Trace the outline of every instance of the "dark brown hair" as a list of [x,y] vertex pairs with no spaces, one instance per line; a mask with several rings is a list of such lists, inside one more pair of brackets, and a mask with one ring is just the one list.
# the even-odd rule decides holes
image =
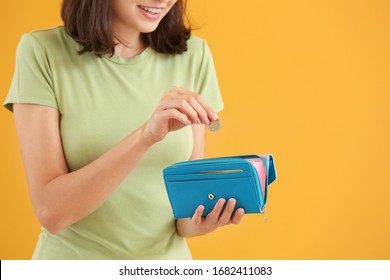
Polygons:
[[[109,54],[113,55],[115,46],[114,37],[111,28],[111,0],[63,0],[61,14],[64,24],[66,32],[82,47],[79,53],[93,52],[96,56],[101,57],[102,55]],[[150,33],[142,33],[141,36],[145,44],[151,47],[158,52],[170,54],[180,54],[187,50],[187,41],[191,34],[191,28],[186,26],[184,20],[186,17],[186,0],[178,0],[168,13],[161,21],[156,30]]]

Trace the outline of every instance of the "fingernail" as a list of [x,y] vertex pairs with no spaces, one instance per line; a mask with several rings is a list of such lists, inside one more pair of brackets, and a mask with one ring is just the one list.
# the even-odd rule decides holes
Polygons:
[[240,216],[244,215],[244,210],[242,209],[238,209],[240,210],[236,210],[238,211],[238,215]]
[[210,115],[211,120],[215,120],[214,121],[218,119],[218,115],[214,112],[211,112]]
[[229,203],[232,204],[236,202],[236,200],[232,198],[232,199],[229,200]]
[[211,122],[209,118],[207,117],[204,118],[204,119],[207,125],[209,125]]
[[219,207],[220,206],[224,206],[222,205],[226,202],[225,201],[224,199],[220,199],[218,202]]

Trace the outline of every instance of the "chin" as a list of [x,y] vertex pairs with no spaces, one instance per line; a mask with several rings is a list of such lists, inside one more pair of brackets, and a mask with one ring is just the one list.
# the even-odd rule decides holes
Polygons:
[[145,26],[140,26],[138,29],[140,33],[150,33],[156,30],[158,26],[158,24],[154,24],[152,25]]

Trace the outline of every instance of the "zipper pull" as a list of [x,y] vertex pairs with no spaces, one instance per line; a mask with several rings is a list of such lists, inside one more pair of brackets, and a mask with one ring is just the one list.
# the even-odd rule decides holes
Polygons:
[[264,223],[268,222],[267,221],[266,215],[265,212],[265,206],[263,206],[260,211],[261,211],[261,212],[263,215]]

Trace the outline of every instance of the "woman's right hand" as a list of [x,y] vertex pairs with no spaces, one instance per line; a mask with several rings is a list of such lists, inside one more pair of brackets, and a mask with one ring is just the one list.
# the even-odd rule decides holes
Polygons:
[[174,87],[163,95],[149,121],[145,124],[144,129],[145,137],[152,143],[158,142],[164,139],[169,132],[178,130],[188,125],[197,124],[203,124],[208,125],[210,122],[218,119],[217,114],[212,109],[203,99],[200,95],[179,87]]
[[54,234],[85,217],[90,214],[103,204],[138,163],[146,152],[155,142],[163,139],[169,131],[173,131],[194,123],[209,123],[207,117],[214,121],[217,117],[199,95],[180,88],[175,87],[163,96],[150,120],[139,129],[134,131],[98,158],[77,170],[69,172],[65,158],[61,139],[60,126],[60,114],[58,110],[46,106],[33,104],[14,104],[14,113],[16,126],[33,206],[39,221],[49,232]]

